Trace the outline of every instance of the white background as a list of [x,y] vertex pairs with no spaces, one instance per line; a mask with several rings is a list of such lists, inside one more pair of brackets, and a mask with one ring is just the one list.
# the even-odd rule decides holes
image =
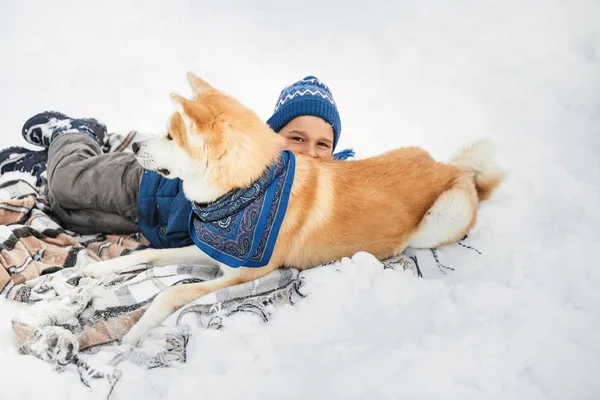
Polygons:
[[[201,398],[227,399],[310,398],[378,399],[382,398],[445,399],[591,399],[600,397],[600,271],[597,259],[600,248],[600,3],[596,1],[328,1],[284,2],[280,1],[4,1],[0,11],[0,142],[3,146],[24,144],[19,134],[24,121],[39,111],[56,110],[78,117],[99,117],[111,131],[129,129],[161,133],[172,110],[168,93],[190,94],[184,75],[189,69],[268,118],[282,87],[311,74],[330,85],[339,107],[344,129],[339,149],[353,147],[361,159],[400,146],[419,145],[442,161],[468,141],[488,136],[496,142],[499,160],[511,174],[492,202],[482,205],[479,222],[470,238],[484,255],[473,259],[463,255],[450,261],[457,271],[442,278],[418,279],[403,273],[384,272],[366,258],[346,262],[342,274],[327,270],[314,274],[308,285],[311,295],[293,308],[279,309],[270,324],[237,323],[225,331],[198,332],[193,336],[188,364],[178,369],[132,370],[117,387],[114,399]],[[0,298],[0,399],[104,397],[85,388],[74,373],[55,374],[45,362],[18,355],[9,323],[22,307]]]

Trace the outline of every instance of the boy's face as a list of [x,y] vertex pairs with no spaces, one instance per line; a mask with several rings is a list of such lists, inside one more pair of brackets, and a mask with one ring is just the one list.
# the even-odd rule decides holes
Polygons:
[[319,117],[311,116],[301,116],[293,119],[278,132],[282,136],[286,139],[285,149],[289,150],[295,153],[307,155],[316,158],[332,158],[334,134],[331,125]]

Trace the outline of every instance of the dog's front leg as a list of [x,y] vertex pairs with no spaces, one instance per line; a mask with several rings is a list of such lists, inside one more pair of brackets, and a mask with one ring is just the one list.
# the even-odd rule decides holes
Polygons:
[[221,269],[223,273],[219,278],[199,283],[172,286],[164,290],[156,296],[151,305],[141,318],[122,339],[122,343],[135,344],[148,332],[159,325],[174,312],[185,305],[203,296],[223,288],[232,286],[250,281],[261,277],[272,271],[274,268],[267,266],[260,268],[231,268],[221,264]]
[[82,268],[82,272],[86,276],[97,278],[114,273],[119,273],[134,266],[142,264],[149,264],[159,266],[173,264],[218,264],[215,260],[209,257],[196,246],[192,245],[187,247],[167,249],[152,249],[135,252],[131,254],[113,259],[90,264]]

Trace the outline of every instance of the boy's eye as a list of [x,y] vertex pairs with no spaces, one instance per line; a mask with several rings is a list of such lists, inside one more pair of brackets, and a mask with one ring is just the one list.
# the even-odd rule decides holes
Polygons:
[[293,137],[292,140],[299,142],[304,142],[304,139],[300,137]]
[[318,145],[324,148],[329,148],[329,145],[328,144],[323,142],[319,142]]
[[173,139],[170,133],[167,134],[167,139],[169,140],[173,140]]

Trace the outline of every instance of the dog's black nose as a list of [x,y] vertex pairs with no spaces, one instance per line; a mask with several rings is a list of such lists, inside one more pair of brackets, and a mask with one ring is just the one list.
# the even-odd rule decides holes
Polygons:
[[135,155],[139,151],[140,147],[140,146],[137,142],[133,142],[135,143],[132,143],[132,149]]

